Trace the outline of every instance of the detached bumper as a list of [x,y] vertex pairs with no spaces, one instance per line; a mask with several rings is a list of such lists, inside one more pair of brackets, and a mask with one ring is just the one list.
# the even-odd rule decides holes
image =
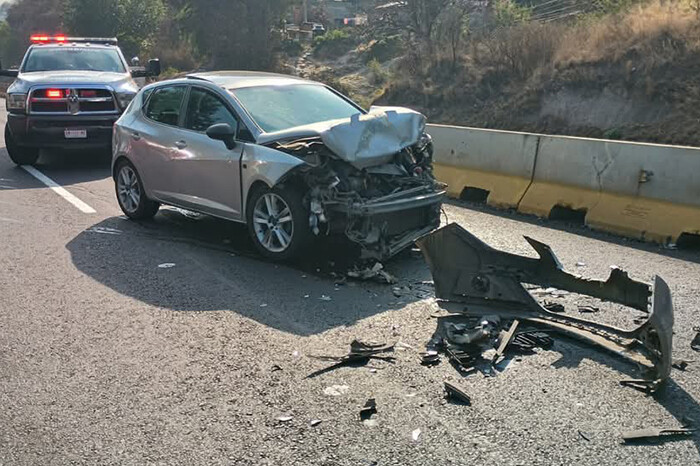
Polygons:
[[[12,136],[18,145],[27,147],[73,149],[86,148],[107,147],[111,146],[113,125],[121,115],[96,115],[83,116],[79,115],[55,116],[43,116],[8,114],[8,123]],[[85,130],[88,137],[76,139],[66,139],[65,134],[66,129],[75,130]]]

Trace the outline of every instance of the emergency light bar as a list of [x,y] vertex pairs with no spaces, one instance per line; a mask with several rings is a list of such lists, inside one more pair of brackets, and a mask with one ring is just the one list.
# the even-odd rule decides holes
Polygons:
[[118,46],[118,38],[100,38],[78,37],[69,37],[62,35],[51,36],[40,34],[30,36],[30,41],[34,44],[44,44],[55,43],[59,44],[64,43],[89,43]]

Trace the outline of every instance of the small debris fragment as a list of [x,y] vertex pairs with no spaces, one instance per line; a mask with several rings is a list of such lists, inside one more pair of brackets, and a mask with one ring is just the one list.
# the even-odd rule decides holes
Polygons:
[[691,348],[692,350],[700,352],[700,327],[694,327],[693,330],[697,333],[691,342]]
[[576,265],[576,267],[586,267],[586,263],[584,262],[577,262]]
[[268,305],[267,303],[263,303],[259,305],[261,306],[259,307],[264,308],[268,306]]
[[158,268],[162,269],[166,269],[175,267],[177,265],[174,263],[165,263],[158,265]]
[[370,419],[373,415],[377,413],[376,399],[371,398],[367,400],[365,404],[360,410],[360,418],[362,421],[366,421]]
[[278,421],[284,423],[289,422],[293,420],[293,416],[282,416],[277,418]]
[[330,296],[322,295],[319,299],[319,300],[329,302],[327,301],[332,301],[332,298]]
[[676,369],[681,371],[685,371],[686,370],[688,366],[692,361],[679,359],[674,359],[672,362],[672,367]]
[[304,294],[304,299],[307,299],[311,297],[309,296],[311,295],[307,294],[305,296]]
[[600,311],[600,309],[593,306],[582,305],[578,306],[578,312],[581,313],[596,313]]
[[446,397],[461,402],[471,406],[471,399],[469,395],[462,389],[451,382],[445,381],[444,386],[446,393]]
[[388,284],[394,284],[398,282],[397,279],[383,269],[383,265],[377,261],[374,266],[361,269],[352,270],[347,272],[348,277],[361,280],[375,280],[381,283]]
[[433,350],[422,352],[418,354],[421,358],[421,365],[431,366],[439,364],[440,360],[438,351]]
[[496,365],[504,354],[506,349],[513,339],[520,322],[517,319],[512,322],[510,329],[503,336],[499,347],[496,352],[491,361],[492,365]]
[[324,421],[317,419],[313,419],[315,420],[310,421],[310,426],[313,427],[317,426],[323,422]]
[[283,370],[282,367],[276,364],[272,366],[271,371],[272,372],[281,371]]
[[415,429],[412,433],[412,440],[417,442],[421,434],[421,429]]
[[546,333],[539,331],[530,331],[528,332],[523,332],[516,334],[511,344],[511,346],[518,351],[523,352],[530,352],[536,348],[541,348],[547,350],[553,346],[554,340]]
[[564,305],[560,303],[545,301],[543,306],[546,310],[557,313],[564,313],[566,309]]
[[398,298],[402,296],[402,293],[401,288],[397,287],[394,287],[392,291],[393,295]]
[[682,429],[664,429],[648,428],[639,430],[624,432],[622,436],[625,442],[631,442],[649,439],[657,439],[672,438],[678,436],[686,436],[690,437],[697,429],[680,428]]
[[578,433],[581,438],[586,441],[589,441],[590,443],[590,434],[587,433],[583,431],[579,430]]

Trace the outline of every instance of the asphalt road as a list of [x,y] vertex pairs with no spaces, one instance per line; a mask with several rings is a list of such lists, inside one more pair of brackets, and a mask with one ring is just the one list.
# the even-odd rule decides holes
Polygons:
[[[670,282],[676,305],[675,357],[699,360],[684,372],[674,370],[666,390],[652,398],[618,384],[635,370],[615,357],[559,338],[553,349],[515,360],[497,377],[461,376],[446,361],[431,369],[419,365],[417,355],[434,332],[436,306],[422,282],[431,276],[419,255],[407,253],[386,265],[406,289],[396,298],[391,286],[349,282],[338,287],[330,272],[348,260],[339,248],[327,244],[297,265],[274,265],[255,256],[243,228],[206,217],[192,217],[171,209],[163,210],[153,222],[135,223],[123,218],[114,197],[108,157],[92,154],[50,154],[42,156],[38,169],[96,212],[84,213],[25,171],[12,165],[2,148],[0,160],[0,464],[204,464],[268,465],[684,465],[700,464],[700,435],[684,440],[628,446],[621,443],[621,431],[651,427],[679,427],[685,417],[700,423],[700,356],[689,349],[694,325],[700,325],[700,252],[669,250],[592,232],[583,228],[458,205],[447,206],[447,215],[495,247],[522,254],[533,254],[521,235],[528,235],[550,244],[567,267],[589,277],[606,277],[612,264],[626,268],[634,278],[649,280],[657,273]],[[328,365],[308,355],[344,354],[353,338],[402,343],[393,364],[379,361],[365,367],[345,367],[310,379],[305,376]],[[446,402],[442,390],[444,380],[459,382],[472,396],[471,407]],[[360,422],[358,411],[368,398],[376,398],[378,411],[369,424]],[[599,317],[615,322],[625,320],[607,309]]]

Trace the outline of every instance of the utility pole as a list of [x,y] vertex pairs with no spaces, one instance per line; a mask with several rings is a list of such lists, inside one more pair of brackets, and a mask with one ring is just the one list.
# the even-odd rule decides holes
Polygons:
[[308,0],[303,0],[303,21],[304,23],[308,22]]

